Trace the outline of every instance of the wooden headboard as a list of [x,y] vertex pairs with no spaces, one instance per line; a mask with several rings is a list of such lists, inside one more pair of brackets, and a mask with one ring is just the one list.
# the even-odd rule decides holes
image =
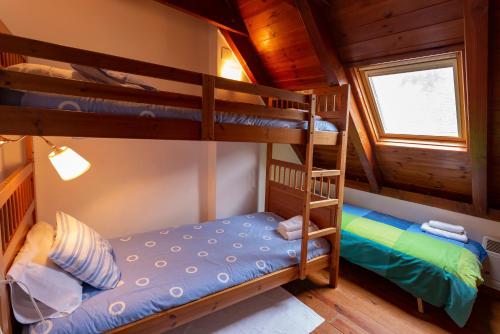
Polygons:
[[[33,163],[31,158],[27,164],[15,172],[0,184],[0,267],[2,280],[4,279],[14,259],[24,242],[26,234],[35,221],[35,199],[33,169]],[[8,286],[2,285],[0,289],[0,324],[4,334],[12,333],[12,325],[13,325]],[[27,149],[32,145],[26,143]],[[31,141],[31,137],[24,140]]]
[[[14,259],[24,242],[26,235],[30,228],[36,220],[33,163],[33,141],[32,137],[25,137],[22,143],[25,149],[25,165],[15,171],[0,184],[0,264],[1,278],[4,279]],[[0,285],[0,326],[4,334],[10,334],[14,332],[13,327],[15,323],[11,309],[9,289],[6,285]],[[17,54],[7,53],[0,53],[0,66],[6,67],[26,62],[26,58]],[[10,32],[3,22],[0,20],[0,33],[5,33],[10,34]]]
[[[15,54],[9,53],[0,53],[0,67],[7,67],[9,66],[27,62],[26,58],[23,56]],[[10,30],[8,29],[4,23],[0,20],[0,33],[9,34],[11,34]]]

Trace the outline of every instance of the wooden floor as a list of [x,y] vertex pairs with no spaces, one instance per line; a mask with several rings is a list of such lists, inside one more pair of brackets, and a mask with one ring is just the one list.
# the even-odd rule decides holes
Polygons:
[[326,271],[314,275],[303,281],[297,281],[287,284],[285,288],[327,320],[313,332],[318,334],[331,333],[395,333],[399,334],[428,333],[436,334],[443,333],[476,333],[481,334],[500,333],[500,298],[498,294],[487,293],[481,290],[472,314],[465,328],[458,328],[442,309],[425,304],[425,314],[420,314],[417,309],[416,299],[390,282],[364,269],[344,261],[341,264],[341,279],[337,289],[331,289],[326,286],[327,278]]

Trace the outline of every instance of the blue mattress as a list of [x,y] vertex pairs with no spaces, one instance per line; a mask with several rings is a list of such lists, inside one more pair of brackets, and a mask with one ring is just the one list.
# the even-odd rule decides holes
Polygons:
[[[127,102],[115,101],[102,99],[51,94],[0,89],[0,104],[31,107],[56,109],[89,112],[105,114],[146,117],[162,119],[173,119],[197,121],[201,122],[201,110],[193,109]],[[307,121],[299,121],[271,119],[232,113],[216,113],[216,122],[220,123],[249,125],[267,127],[286,128],[307,129]],[[317,118],[315,124],[315,130],[322,131],[337,132],[337,128],[332,123]]]
[[[122,273],[121,281],[115,289],[103,291],[84,285],[84,300],[81,306],[69,316],[33,325],[29,329],[31,333],[57,334],[62,333],[100,333],[140,319],[155,313],[178,306],[281,269],[296,265],[300,256],[300,240],[286,241],[276,232],[277,224],[284,219],[272,213],[255,213],[201,224],[189,225],[164,230],[145,233],[111,240],[117,262]],[[328,253],[330,248],[328,241],[320,239],[309,242],[309,259]]]

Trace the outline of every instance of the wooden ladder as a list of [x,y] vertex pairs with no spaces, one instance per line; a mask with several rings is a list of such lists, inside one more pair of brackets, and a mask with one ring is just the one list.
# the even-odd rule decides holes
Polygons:
[[[315,125],[315,118],[317,106],[317,96],[313,93],[311,100],[307,136],[305,160],[305,187],[303,207],[303,217],[302,234],[301,255],[299,269],[299,279],[306,279],[308,260],[308,244],[309,240],[323,237],[327,237],[331,242],[332,248],[330,266],[330,284],[336,288],[338,277],[338,265],[340,238],[340,233],[335,226],[340,226],[339,222],[342,214],[343,193],[345,174],[346,155],[347,145],[347,131],[342,131],[339,135],[337,142],[339,146],[336,169],[330,170],[321,169],[317,170],[313,169],[313,164]],[[309,225],[311,210],[324,207],[332,207],[330,211],[330,226],[315,231],[309,232]],[[322,190],[323,177],[335,177],[335,185],[334,198],[331,198],[329,193],[326,199],[312,200],[313,194],[311,187],[313,186],[313,179],[320,179],[320,186]],[[348,103],[346,98],[343,103]]]

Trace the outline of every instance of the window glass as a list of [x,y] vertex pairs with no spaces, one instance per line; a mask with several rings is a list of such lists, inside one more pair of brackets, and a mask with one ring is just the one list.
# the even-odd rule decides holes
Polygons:
[[389,134],[437,136],[448,137],[460,137],[459,122],[456,101],[454,71],[453,66],[392,74],[372,75],[368,77],[376,106],[378,110],[384,133]]

